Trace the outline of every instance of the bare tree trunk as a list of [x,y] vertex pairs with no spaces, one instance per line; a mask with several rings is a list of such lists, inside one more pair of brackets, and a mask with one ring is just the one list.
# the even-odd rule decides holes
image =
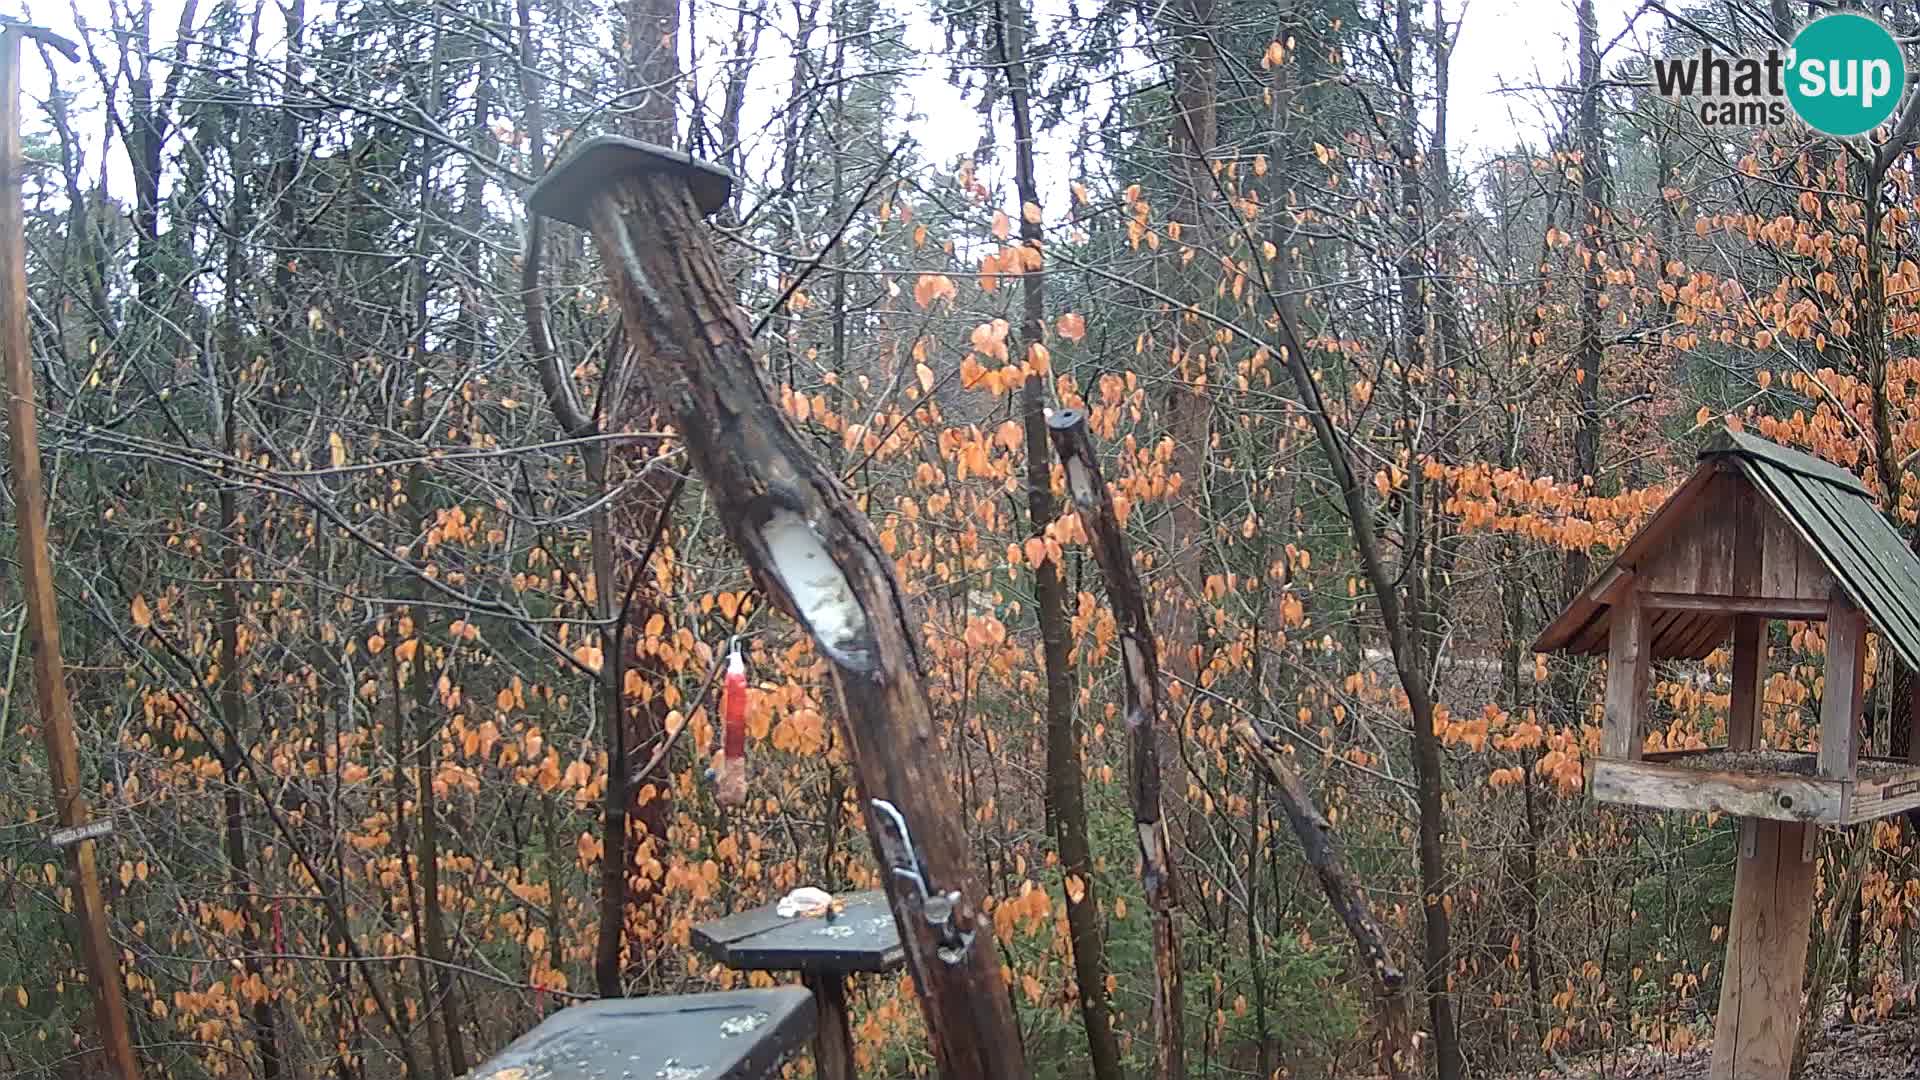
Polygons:
[[[1458,1080],[1464,1072],[1451,993],[1452,958],[1448,896],[1450,885],[1444,850],[1445,815],[1439,741],[1431,722],[1415,716],[1410,737],[1419,814],[1417,847],[1423,893],[1424,935],[1424,981],[1435,1046],[1435,1059],[1440,1080]],[[1396,7],[1396,64],[1400,87],[1400,194],[1406,226],[1398,268],[1402,305],[1401,377],[1429,366],[1431,347],[1427,310],[1428,266],[1422,252],[1426,195],[1419,168],[1421,152],[1413,90],[1415,41],[1411,0],[1398,0]],[[1430,597],[1426,595],[1428,552],[1423,532],[1422,470],[1416,417],[1405,422],[1411,488],[1404,508],[1405,538],[1401,579],[1407,583],[1404,642],[1423,684],[1433,667]],[[1411,399],[1411,385],[1402,385],[1402,402]]]
[[[1082,754],[1069,667],[1070,648],[1065,585],[1058,563],[1049,557],[1034,568],[1035,596],[1045,661],[1047,750],[1045,802],[1060,858],[1066,896],[1070,944],[1092,1075],[1100,1080],[1119,1080],[1122,1072],[1106,986],[1105,936],[1086,817]],[[1026,445],[1026,496],[1031,536],[1042,537],[1055,516],[1045,405],[1046,372],[1044,271],[1031,263],[1022,275],[1023,316],[1017,341],[1028,372],[1021,391]],[[1029,77],[1024,55],[1026,12],[1012,0],[995,0],[994,14],[1015,128],[1016,185],[1021,204],[1022,244],[1037,256],[1045,257],[1034,163]]]
[[[242,967],[250,978],[264,981],[258,911],[246,830],[247,817],[241,789],[241,733],[246,730],[245,679],[239,628],[244,614],[240,586],[245,533],[234,485],[222,485],[217,500],[221,518],[221,577],[218,628],[221,645],[218,702],[225,731],[221,751],[223,774],[224,851],[235,910],[241,915],[241,942],[248,955]],[[250,148],[249,112],[235,116],[228,149],[235,195],[229,207],[224,258],[220,371],[210,373],[209,386],[223,449],[230,459],[241,459],[238,432],[239,391],[247,359],[241,336],[239,291],[249,275],[240,244],[250,212],[244,163]],[[264,995],[247,1010],[264,1080],[278,1080],[282,1073],[273,997]],[[248,50],[250,66],[257,47],[259,8],[255,8]]]
[[[1604,244],[1604,146],[1598,110],[1601,96],[1597,22],[1593,0],[1577,0],[1579,85],[1581,94],[1577,124],[1581,158],[1579,166],[1581,211],[1574,250],[1577,263],[1582,252],[1594,258],[1591,264],[1579,266],[1579,333],[1575,366],[1577,418],[1573,444],[1573,481],[1589,490],[1598,481],[1598,453],[1601,423],[1599,408],[1603,353],[1601,337],[1601,272],[1597,257]],[[1591,575],[1591,559],[1586,549],[1570,549],[1565,560],[1565,589],[1581,589]]]
[[665,146],[677,145],[676,100],[681,75],[678,56],[679,0],[623,0],[621,9],[625,17],[627,59],[626,98],[621,107],[624,117],[622,128],[635,137]]

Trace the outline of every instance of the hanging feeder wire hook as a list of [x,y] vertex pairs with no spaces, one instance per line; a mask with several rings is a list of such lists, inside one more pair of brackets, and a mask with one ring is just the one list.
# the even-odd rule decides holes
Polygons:
[[919,895],[922,917],[937,936],[939,945],[936,951],[942,960],[949,965],[957,965],[965,959],[975,935],[972,929],[962,931],[955,925],[954,915],[963,895],[957,890],[939,891],[928,881],[904,817],[894,804],[884,799],[871,799],[870,803],[875,812],[884,818],[898,840],[897,846],[889,842],[886,829],[882,828],[883,848],[891,875],[914,883]]

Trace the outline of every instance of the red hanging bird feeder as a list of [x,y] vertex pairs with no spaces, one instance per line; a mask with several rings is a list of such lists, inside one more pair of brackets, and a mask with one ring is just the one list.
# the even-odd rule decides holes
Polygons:
[[747,796],[747,771],[745,759],[747,687],[746,670],[738,637],[731,644],[722,694],[723,745],[721,761],[716,773],[717,801],[723,805],[736,806],[744,804]]

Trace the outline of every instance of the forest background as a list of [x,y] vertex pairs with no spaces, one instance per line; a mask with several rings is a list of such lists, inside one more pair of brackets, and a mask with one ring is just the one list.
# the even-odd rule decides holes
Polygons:
[[[1376,986],[1313,876],[1251,746],[1284,753],[1322,808],[1414,985],[1429,1067],[1446,1077],[1710,1042],[1735,846],[1731,821],[1597,806],[1582,796],[1582,765],[1598,747],[1599,664],[1533,655],[1532,638],[1692,467],[1694,450],[1723,423],[1809,450],[1858,473],[1902,532],[1920,536],[1920,270],[1911,107],[1868,142],[1840,143],[1800,128],[1714,129],[1651,94],[1649,57],[1785,40],[1814,9],[1782,0],[1625,8],[1526,8],[1570,43],[1493,123],[1476,70],[1474,153],[1458,154],[1452,44],[1492,12],[1436,0],[1025,5],[1022,0],[486,0],[458,5],[346,0],[112,0],[70,12],[83,60],[30,59],[26,194],[31,325],[66,649],[89,798],[115,825],[100,854],[136,1043],[154,1076],[455,1077],[568,1001],[741,984],[689,948],[690,925],[812,884],[845,891],[877,883],[821,657],[747,577],[669,425],[634,392],[629,351],[585,234],[525,215],[527,187],[582,137],[610,130],[684,147],[743,178],[713,227],[772,394],[869,515],[921,613],[931,698],[1029,1058],[1040,1075],[1086,1076],[1106,1039],[1115,1076],[1152,1061],[1152,950],[1130,815],[1117,626],[1076,515],[1029,496],[1062,483],[1024,424],[1040,408],[1085,408],[1157,618],[1169,705],[1167,810],[1181,873],[1187,1070],[1196,1077],[1366,1075]],[[98,1063],[32,694],[17,578],[0,577],[0,1073],[84,1076]],[[1920,885],[1911,830],[1892,820],[1822,839],[1808,1013],[1871,1020],[1914,1005]],[[1792,623],[1773,641],[1762,728],[1771,746],[1806,747],[1818,729],[1820,629]],[[864,1075],[926,1074],[926,1032],[901,975],[858,986],[855,1032]],[[734,634],[750,654],[750,801],[723,808],[704,776],[718,746],[710,674]],[[1683,748],[1724,735],[1728,661],[1662,665],[1656,739]],[[1893,748],[1891,656],[1869,656],[1874,747]],[[1878,11],[1902,36],[1920,31],[1920,11]]]

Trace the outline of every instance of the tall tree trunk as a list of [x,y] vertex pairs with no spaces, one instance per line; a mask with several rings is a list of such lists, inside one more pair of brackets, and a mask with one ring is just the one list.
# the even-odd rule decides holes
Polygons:
[[[1445,809],[1438,734],[1415,716],[1411,736],[1418,809],[1418,858],[1423,894],[1424,932],[1424,980],[1440,1080],[1456,1080],[1465,1074],[1451,996],[1452,956],[1448,907],[1451,884],[1445,861]],[[1411,0],[1398,0],[1396,7],[1396,61],[1400,95],[1399,191],[1405,224],[1398,269],[1402,307],[1402,401],[1410,410],[1414,391],[1412,372],[1429,368],[1432,343],[1428,325],[1428,267],[1423,253],[1426,195],[1419,168],[1422,152],[1414,90],[1416,44]],[[1419,487],[1423,477],[1417,418],[1409,416],[1405,425],[1411,488],[1404,504],[1405,540],[1401,579],[1407,582],[1405,633],[1415,669],[1424,677],[1433,670],[1432,600],[1424,590],[1430,558],[1422,534],[1424,509]]]
[[[1169,674],[1179,683],[1191,683],[1198,673],[1198,586],[1185,578],[1194,546],[1206,540],[1205,473],[1212,422],[1211,326],[1186,309],[1171,311],[1174,324],[1172,345],[1175,377],[1169,383],[1166,420],[1175,446],[1171,470],[1182,477],[1182,487],[1165,517],[1161,536],[1163,568],[1173,583],[1161,612],[1160,636],[1166,645]],[[1218,139],[1216,13],[1215,0],[1181,0],[1157,18],[1177,40],[1174,64],[1174,112],[1169,133],[1175,166],[1173,219],[1182,228],[1181,242],[1170,246],[1168,257],[1176,260],[1183,245],[1204,251],[1212,231],[1210,212],[1220,194],[1211,161]],[[1184,301],[1204,304],[1214,291],[1216,261],[1197,256],[1187,265]],[[1175,773],[1175,798],[1184,798],[1185,786]],[[1176,740],[1182,735],[1176,716],[1171,735]]]
[[622,106],[625,130],[634,137],[665,146],[677,145],[676,100],[681,75],[678,56],[679,0],[623,0],[622,9],[625,19],[627,60],[626,99]]
[[[218,701],[223,727],[223,844],[234,908],[240,914],[242,945],[248,955],[242,966],[250,980],[264,981],[259,916],[247,836],[247,818],[241,787],[242,732],[246,730],[245,678],[241,652],[242,593],[239,585],[246,534],[234,485],[219,488],[222,583],[219,592],[220,675]],[[250,150],[249,112],[236,114],[228,148],[233,187],[226,230],[221,328],[223,369],[209,379],[223,450],[230,460],[242,459],[238,435],[239,388],[247,361],[240,322],[239,292],[249,275],[240,243],[250,211],[246,162]],[[247,1009],[264,1080],[278,1080],[282,1073],[273,998],[268,992]],[[248,50],[250,65],[257,45],[259,10],[256,6]]]
[[[1048,820],[1056,840],[1065,886],[1070,943],[1092,1074],[1098,1080],[1118,1080],[1123,1075],[1107,992],[1103,912],[1096,884],[1086,816],[1082,755],[1069,666],[1070,649],[1065,586],[1057,561],[1048,557],[1034,568],[1034,588],[1045,661],[1047,750],[1045,794]],[[1029,367],[1021,395],[1026,445],[1026,496],[1031,536],[1042,538],[1057,513],[1051,487],[1052,462],[1046,420],[1045,275],[1036,262],[1045,252],[1034,160],[1029,74],[1024,55],[1026,12],[1014,0],[995,0],[994,15],[1015,130],[1016,186],[1021,205],[1021,239],[1035,259],[1022,275],[1023,311],[1018,338],[1019,355]]]
[[[1600,404],[1603,352],[1601,336],[1601,257],[1605,237],[1604,178],[1605,151],[1599,113],[1601,95],[1597,21],[1594,0],[1576,0],[1580,102],[1577,114],[1581,214],[1573,255],[1580,278],[1578,336],[1575,366],[1577,419],[1573,444],[1573,480],[1591,495],[1599,474]],[[1570,550],[1565,558],[1565,588],[1569,593],[1584,587],[1591,574],[1591,559],[1584,547]]]

